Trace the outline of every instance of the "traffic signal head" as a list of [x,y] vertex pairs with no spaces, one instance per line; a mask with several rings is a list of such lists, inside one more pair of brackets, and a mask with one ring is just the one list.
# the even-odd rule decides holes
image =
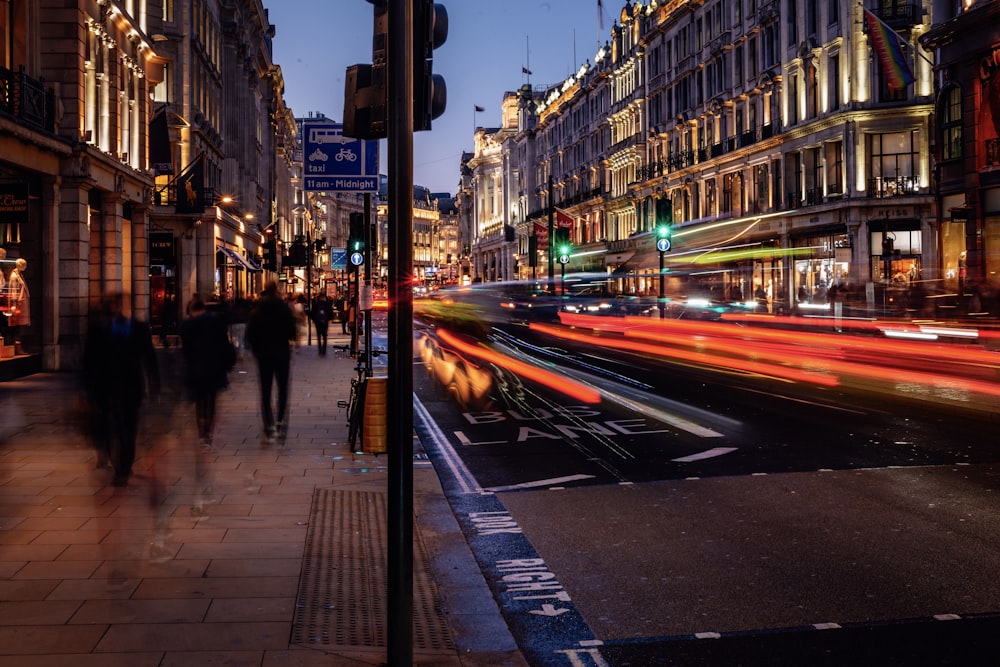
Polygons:
[[413,28],[413,109],[414,113],[413,130],[418,131],[430,130],[432,120],[442,115],[446,107],[447,95],[445,80],[442,76],[434,74],[432,66],[433,50],[445,43],[448,31],[448,15],[444,5],[435,3],[431,0],[418,0],[414,3]]
[[347,68],[345,80],[344,114],[343,131],[344,136],[361,139],[379,139],[387,137],[387,109],[388,103],[387,68],[388,14],[387,0],[368,0],[374,7],[374,21],[371,64],[356,64]]
[[364,222],[364,214],[359,212],[352,212],[349,217],[350,227],[349,231],[348,252],[365,252],[365,242],[366,236]]
[[270,271],[277,271],[277,244],[275,239],[272,237],[265,240],[263,247],[263,269]]
[[659,223],[656,229],[656,234],[658,238],[669,238],[671,233],[671,229],[670,225]]

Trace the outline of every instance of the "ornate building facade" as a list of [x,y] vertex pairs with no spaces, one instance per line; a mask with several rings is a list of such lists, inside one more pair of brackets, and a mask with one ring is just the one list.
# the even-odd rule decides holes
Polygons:
[[[626,2],[605,46],[567,80],[546,90],[541,100],[521,95],[521,105],[534,118],[479,149],[471,165],[475,181],[487,179],[486,166],[510,161],[518,174],[532,174],[512,195],[526,211],[525,217],[514,220],[515,208],[477,209],[473,255],[494,251],[503,266],[497,229],[516,224],[520,239],[509,249],[523,278],[529,238],[554,206],[573,218],[571,270],[596,270],[622,276],[629,291],[652,292],[660,274],[652,230],[661,221],[672,223],[673,247],[666,261],[684,288],[723,298],[746,297],[759,287],[767,291],[769,310],[779,312],[813,302],[824,303],[830,287],[855,290],[874,307],[886,299],[882,287],[901,274],[908,281],[942,281],[940,228],[932,190],[934,79],[930,60],[917,39],[930,28],[930,1],[849,3],[843,0],[718,0],[695,3],[670,1]],[[900,39],[913,78],[895,89],[871,45],[866,8]],[[506,195],[491,196],[482,184],[477,202],[506,201]],[[483,279],[498,279],[486,270]]]
[[154,89],[153,126],[165,132],[150,139],[157,160],[151,160],[156,179],[151,225],[157,251],[150,278],[153,294],[152,323],[169,330],[181,317],[192,294],[230,300],[255,294],[263,285],[262,246],[268,233],[284,240],[293,238],[293,174],[297,127],[291,110],[284,104],[282,70],[272,62],[271,43],[275,31],[260,0],[166,0],[157,8],[155,42],[164,73],[163,82]]
[[295,123],[284,103],[281,71],[271,60],[270,40],[274,32],[260,0],[6,0],[0,13],[0,322],[0,378],[38,371],[79,368],[88,315],[102,294],[121,293],[126,311],[161,326],[177,323],[191,294],[228,299],[247,294],[261,285],[260,246],[264,230],[290,216]]

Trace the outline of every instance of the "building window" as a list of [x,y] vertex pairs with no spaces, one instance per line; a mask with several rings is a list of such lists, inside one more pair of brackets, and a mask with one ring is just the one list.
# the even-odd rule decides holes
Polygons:
[[876,134],[869,135],[872,178],[869,183],[871,196],[884,197],[912,193],[917,191],[916,177],[918,172],[919,158],[919,133],[915,130],[907,132]]
[[826,185],[827,195],[834,195],[843,194],[843,141],[833,141],[826,144],[825,148],[826,154],[825,158],[826,164]]
[[961,89],[956,86],[948,89],[943,95],[943,106],[941,114],[942,150],[942,160],[949,160],[962,158],[962,110]]

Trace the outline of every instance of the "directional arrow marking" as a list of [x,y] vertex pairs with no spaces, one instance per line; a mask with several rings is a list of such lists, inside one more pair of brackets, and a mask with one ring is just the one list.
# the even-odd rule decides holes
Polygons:
[[528,613],[546,616],[557,616],[570,610],[563,608],[556,608],[551,604],[543,604],[541,610],[530,610]]

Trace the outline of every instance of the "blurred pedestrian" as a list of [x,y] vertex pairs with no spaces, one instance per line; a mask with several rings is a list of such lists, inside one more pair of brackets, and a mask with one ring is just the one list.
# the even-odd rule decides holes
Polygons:
[[146,394],[159,394],[160,376],[150,329],[146,323],[125,315],[122,309],[124,299],[120,293],[105,296],[90,320],[83,353],[84,380],[91,413],[92,434],[98,454],[98,467],[110,465],[114,468],[113,486],[127,486],[135,458],[140,406]]
[[228,387],[228,372],[236,362],[236,351],[229,339],[226,323],[220,314],[208,312],[205,303],[200,296],[195,296],[190,303],[189,317],[182,322],[180,330],[182,348],[185,364],[185,382],[189,399],[195,404],[196,425],[201,446],[206,449],[211,448],[212,444],[218,391]]
[[[261,396],[261,410],[264,428],[263,443],[268,444],[274,443],[276,435],[283,440],[287,432],[287,411],[291,346],[296,337],[296,319],[290,307],[279,295],[276,282],[270,280],[252,309],[247,324],[246,336],[257,363]],[[277,423],[272,403],[272,386],[277,384]]]
[[294,344],[296,348],[300,346],[305,336],[307,323],[308,323],[307,300],[304,295],[300,294],[294,297],[289,297],[289,304],[293,313],[296,327],[296,336],[294,340]]
[[247,322],[252,304],[250,300],[245,297],[238,297],[234,302],[231,312],[230,321],[230,341],[237,350],[237,358],[241,360],[244,356],[247,344],[245,335]]
[[337,302],[337,309],[339,312],[339,317],[342,333],[346,335],[348,332],[348,325],[350,305],[349,300],[345,294],[341,294]]
[[316,329],[318,352],[321,357],[326,355],[328,336],[328,326],[333,314],[332,305],[324,292],[321,292],[316,298],[310,310],[310,315]]

